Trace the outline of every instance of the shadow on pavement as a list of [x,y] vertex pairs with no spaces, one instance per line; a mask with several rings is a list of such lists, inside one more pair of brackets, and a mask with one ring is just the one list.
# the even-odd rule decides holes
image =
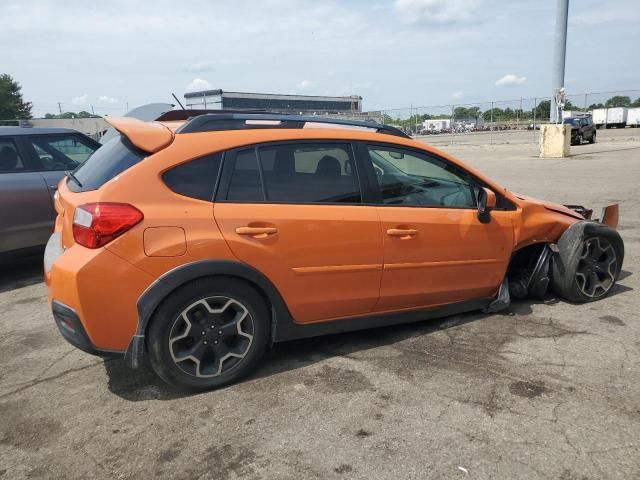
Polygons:
[[[277,344],[266,354],[261,366],[244,381],[249,381],[271,376],[305,367],[332,357],[346,356],[361,351],[393,344],[412,337],[417,337],[469,323],[483,320],[492,316],[479,312],[473,312],[434,320],[426,320],[422,322],[371,329],[291,341]],[[176,389],[164,383],[151,369],[149,365],[137,370],[132,370],[121,360],[107,360],[104,365],[108,376],[108,387],[111,392],[128,401],[161,400],[168,400],[196,395],[200,393]],[[520,301],[512,304],[507,310],[493,315],[526,315],[532,312],[531,305],[536,303],[555,304],[560,300],[549,298],[544,300]]]
[[[499,315],[506,316],[527,316],[533,314],[533,305],[540,304],[552,306],[564,301],[548,294],[543,300],[533,299],[514,301],[507,310],[489,316],[481,312],[474,312],[438,319],[402,325],[398,325],[298,340],[275,344],[265,357],[257,371],[248,377],[248,381],[268,377],[308,366],[332,357],[347,356],[356,352],[393,344],[412,337],[418,337]],[[176,389],[164,383],[152,370],[148,364],[137,370],[132,370],[121,360],[108,360],[104,363],[108,379],[108,387],[111,392],[128,401],[161,400],[168,400],[195,395],[199,393]],[[632,287],[616,284],[609,296],[632,291]],[[631,272],[623,271],[620,276],[621,280],[630,276]]]
[[42,253],[19,257],[12,257],[0,256],[0,293],[39,283],[43,281],[43,276]]

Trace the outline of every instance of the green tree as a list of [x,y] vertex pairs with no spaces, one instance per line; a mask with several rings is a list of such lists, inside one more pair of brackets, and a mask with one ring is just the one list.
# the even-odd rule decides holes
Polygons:
[[613,96],[606,101],[605,106],[608,107],[629,107],[631,103],[631,100],[629,96]]
[[454,118],[459,119],[476,119],[480,116],[481,112],[479,107],[475,106],[470,108],[462,107],[454,107]]
[[12,120],[15,119],[28,119],[32,118],[32,103],[23,101],[20,84],[13,79],[9,74],[0,74],[0,119]]
[[639,97],[633,102],[632,102],[630,106],[633,107],[640,107],[640,97]]
[[[100,118],[100,116],[92,114],[86,111],[82,111],[78,112],[65,112],[58,114],[46,113],[44,117],[46,119],[62,119],[85,118]],[[392,118],[385,114],[385,121]],[[389,122],[392,123],[392,120]]]

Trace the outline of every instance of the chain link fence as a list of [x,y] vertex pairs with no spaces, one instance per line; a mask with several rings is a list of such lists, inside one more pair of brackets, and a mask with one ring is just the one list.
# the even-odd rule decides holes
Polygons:
[[[375,113],[382,123],[396,126],[412,136],[429,137],[429,142],[434,143],[463,141],[467,144],[472,136],[480,143],[536,142],[539,125],[550,122],[551,97],[534,97],[475,103],[457,103],[435,106],[414,106],[381,110]],[[640,90],[627,90],[566,95],[564,114],[569,115],[592,113],[593,109],[615,107],[640,107]],[[531,136],[523,135],[523,131],[531,131]],[[509,135],[517,132],[519,135]]]

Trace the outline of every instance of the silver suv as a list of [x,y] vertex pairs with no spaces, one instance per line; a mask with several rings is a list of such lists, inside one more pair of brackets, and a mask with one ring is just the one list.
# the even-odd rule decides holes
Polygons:
[[0,254],[26,252],[44,246],[51,233],[55,216],[53,205],[53,199],[59,180],[64,176],[66,171],[72,171],[89,157],[99,148],[100,144],[84,134],[71,129],[51,128],[0,127]]

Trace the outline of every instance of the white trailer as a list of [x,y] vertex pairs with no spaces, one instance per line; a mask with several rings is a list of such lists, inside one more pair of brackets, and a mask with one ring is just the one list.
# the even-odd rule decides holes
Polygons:
[[593,109],[592,114],[592,119],[594,124],[597,128],[601,128],[607,124],[607,108],[599,108],[597,109]]
[[627,126],[636,127],[640,127],[640,107],[636,107],[634,108],[629,108],[627,114],[627,123],[626,121]]
[[624,128],[626,124],[627,120],[628,110],[626,107],[614,107],[607,109],[607,128],[615,127],[620,128]]
[[451,119],[428,119],[423,121],[423,129],[429,132],[439,133],[446,129],[451,129]]

